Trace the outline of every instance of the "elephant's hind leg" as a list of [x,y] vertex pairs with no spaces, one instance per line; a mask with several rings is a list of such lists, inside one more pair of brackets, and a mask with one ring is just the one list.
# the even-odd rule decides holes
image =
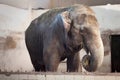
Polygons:
[[39,72],[40,70],[40,65],[36,62],[38,61],[33,61],[32,59],[32,63],[34,68],[36,72]]
[[46,70],[45,69],[45,65],[43,64],[39,64],[38,61],[32,61],[33,66],[36,72],[40,72],[39,71],[45,72]]
[[46,65],[40,65],[40,71],[45,72],[46,71],[45,66]]
[[58,54],[51,53],[53,54],[49,53],[46,53],[46,55],[44,55],[44,60],[46,71],[55,72],[57,71],[59,63],[60,63],[60,59],[58,58]]

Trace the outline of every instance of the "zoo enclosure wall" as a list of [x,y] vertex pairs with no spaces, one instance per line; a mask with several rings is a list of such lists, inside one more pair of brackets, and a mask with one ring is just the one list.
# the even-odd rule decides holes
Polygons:
[[[2,19],[0,19],[0,39],[1,37],[0,44],[0,67],[1,71],[7,71],[9,72],[14,70],[14,72],[19,71],[23,72],[28,71],[28,72],[32,70],[33,69],[31,64],[29,56],[25,46],[24,39],[24,32],[25,30],[28,26],[31,21],[33,16],[37,16],[44,12],[44,10],[32,10],[32,13],[31,13],[27,10],[17,8],[9,6],[4,5],[0,5],[0,17],[2,17]],[[119,7],[120,5],[110,5],[109,8],[110,6],[109,10],[107,7],[107,10],[105,5],[104,7],[102,6],[92,7],[95,12],[99,22],[102,27],[103,28],[106,28],[106,30],[104,29],[104,32],[107,34],[104,38],[107,40],[109,40],[105,37],[109,34],[110,34],[112,30],[116,29],[118,30],[114,32],[116,33],[119,32],[120,34],[119,24],[120,14],[119,16],[120,9]],[[104,63],[100,71],[103,72],[110,72],[110,63],[111,65],[110,58],[110,53],[107,53],[105,57]],[[9,41],[11,41],[10,43],[16,43],[16,46],[10,46],[9,43]],[[110,51],[109,50],[109,48],[107,45],[106,47],[106,52]],[[24,64],[26,65],[23,65]]]
[[42,8],[47,8],[60,7],[67,6],[75,4],[83,4],[91,6],[101,5],[112,4],[120,4],[120,0],[21,0],[23,1],[19,0],[0,0],[0,3],[3,4],[4,4],[16,7],[26,9],[31,8],[35,9]]

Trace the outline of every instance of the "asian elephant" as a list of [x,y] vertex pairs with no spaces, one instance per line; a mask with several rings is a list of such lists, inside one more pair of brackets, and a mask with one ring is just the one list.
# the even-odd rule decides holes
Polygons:
[[92,9],[87,6],[83,5],[73,5],[73,6],[61,8],[57,8],[49,10],[37,18],[32,21],[30,25],[27,29],[25,33],[25,39],[26,45],[30,55],[31,61],[36,72],[37,71],[50,71],[54,72],[57,71],[58,66],[61,61],[65,59],[67,59],[67,71],[70,72],[77,72],[79,68],[80,60],[79,55],[79,51],[83,48],[84,48],[87,54],[83,57],[82,62],[83,67],[88,71],[92,72],[97,70],[96,69],[102,64],[104,56],[104,51],[103,44],[101,38],[99,27],[99,25],[95,16],[95,14]]

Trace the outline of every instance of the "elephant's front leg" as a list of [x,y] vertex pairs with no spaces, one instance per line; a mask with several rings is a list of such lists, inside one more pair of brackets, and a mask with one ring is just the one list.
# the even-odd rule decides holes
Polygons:
[[80,63],[79,51],[78,53],[76,53],[67,57],[67,72],[78,72]]

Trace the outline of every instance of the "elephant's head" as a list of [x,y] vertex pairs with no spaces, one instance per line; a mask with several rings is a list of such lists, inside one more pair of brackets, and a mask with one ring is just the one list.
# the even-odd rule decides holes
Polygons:
[[61,14],[63,19],[64,25],[66,29],[67,32],[72,34],[73,38],[74,41],[75,39],[75,43],[79,45],[81,42],[81,38],[82,40],[83,46],[87,53],[87,55],[83,57],[82,62],[84,68],[88,71],[93,72],[91,71],[96,71],[97,68],[102,64],[104,56],[104,51],[103,44],[101,38],[99,27],[99,25],[96,18],[94,13],[89,7],[80,5],[81,6],[76,6],[73,8],[69,10],[64,12]]

